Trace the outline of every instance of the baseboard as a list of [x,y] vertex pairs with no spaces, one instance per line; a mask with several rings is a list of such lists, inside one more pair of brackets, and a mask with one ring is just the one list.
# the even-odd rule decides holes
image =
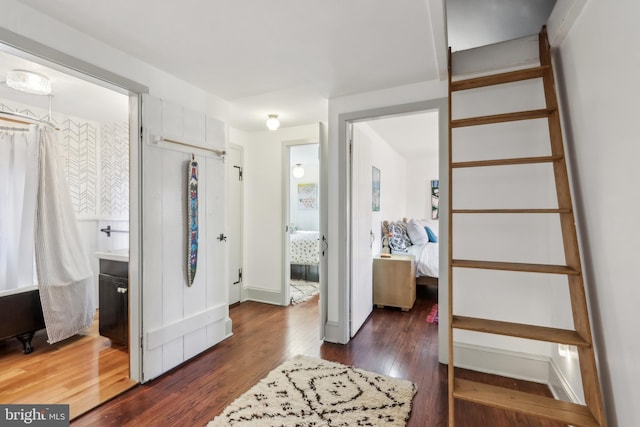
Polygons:
[[577,395],[555,361],[556,360],[551,359],[549,369],[549,387],[553,395],[557,399],[567,401],[578,404],[586,404]]
[[325,326],[324,341],[327,342],[343,344],[343,338],[340,332],[339,323],[335,322],[326,321]]
[[455,366],[476,371],[545,384],[549,384],[550,361],[549,357],[533,355],[531,354],[462,343],[454,343]]
[[282,304],[282,295],[280,291],[268,290],[259,288],[245,287],[245,301],[253,301],[263,303],[271,304],[281,306]]
[[233,323],[231,318],[227,317],[225,320],[225,339],[228,338],[233,335],[232,331],[232,327]]

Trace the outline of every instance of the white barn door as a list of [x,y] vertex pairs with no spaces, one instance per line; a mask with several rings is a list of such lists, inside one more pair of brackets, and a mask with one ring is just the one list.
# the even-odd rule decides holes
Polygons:
[[[225,235],[227,202],[226,189],[226,168],[223,158],[209,149],[226,150],[225,127],[223,122],[149,96],[143,96],[142,190],[142,381],[147,382],[221,341],[230,334],[230,321],[228,316],[227,253]],[[199,167],[198,222],[199,226],[198,265],[192,287],[187,284],[187,166],[193,155]]]

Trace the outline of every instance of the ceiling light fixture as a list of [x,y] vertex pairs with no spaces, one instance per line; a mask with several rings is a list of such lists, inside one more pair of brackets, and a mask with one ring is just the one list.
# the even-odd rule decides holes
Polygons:
[[304,175],[304,170],[299,162],[294,168],[293,167],[292,173],[295,178],[302,178]]
[[280,125],[280,121],[278,119],[278,115],[276,114],[269,114],[266,123],[267,128],[270,130],[276,130],[278,129]]
[[48,77],[38,73],[24,70],[12,70],[7,72],[6,81],[7,86],[19,91],[32,94],[41,95],[50,95],[52,91],[51,81]]

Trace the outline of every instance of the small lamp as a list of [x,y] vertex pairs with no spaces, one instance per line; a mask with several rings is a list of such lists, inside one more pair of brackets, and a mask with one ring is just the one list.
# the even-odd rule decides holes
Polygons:
[[277,114],[269,114],[266,123],[266,125],[269,130],[276,130],[279,128],[280,124]]
[[299,163],[293,168],[292,173],[295,178],[302,178],[304,175],[304,170],[300,164]]

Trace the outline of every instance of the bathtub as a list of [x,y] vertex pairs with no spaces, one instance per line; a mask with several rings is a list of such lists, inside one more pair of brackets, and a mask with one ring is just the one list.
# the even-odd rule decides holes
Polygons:
[[45,328],[38,288],[35,286],[0,292],[0,341],[15,337],[23,344],[23,354],[30,354],[33,350],[31,341],[36,331]]

